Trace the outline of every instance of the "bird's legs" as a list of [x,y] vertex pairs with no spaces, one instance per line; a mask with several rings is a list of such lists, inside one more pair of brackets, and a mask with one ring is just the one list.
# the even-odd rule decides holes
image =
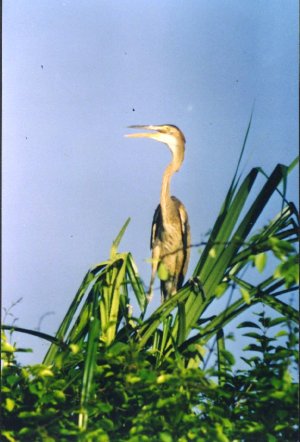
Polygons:
[[176,276],[172,276],[170,274],[168,280],[164,281],[161,281],[161,303],[163,303],[176,294],[178,289],[180,288],[177,284],[177,280]]

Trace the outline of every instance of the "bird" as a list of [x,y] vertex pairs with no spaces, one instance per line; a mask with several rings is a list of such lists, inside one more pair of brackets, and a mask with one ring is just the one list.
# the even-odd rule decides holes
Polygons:
[[153,286],[157,272],[160,277],[161,293],[161,302],[163,303],[175,294],[182,287],[185,275],[187,271],[190,255],[191,236],[188,215],[184,205],[178,198],[170,195],[170,185],[173,174],[179,171],[184,160],[185,146],[186,141],[183,133],[177,126],[169,124],[163,125],[138,125],[128,126],[132,129],[146,129],[154,132],[132,133],[124,136],[132,138],[150,138],[165,144],[170,149],[172,156],[172,160],[167,166],[163,174],[160,197],[160,202],[155,211],[152,223],[150,247],[152,250],[152,260],[151,258],[152,269],[149,289],[147,295],[148,302],[153,298]]

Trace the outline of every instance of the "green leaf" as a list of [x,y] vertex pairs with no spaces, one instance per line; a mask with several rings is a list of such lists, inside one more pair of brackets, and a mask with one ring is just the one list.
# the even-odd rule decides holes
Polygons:
[[119,233],[113,242],[111,249],[110,256],[111,259],[114,259],[116,255],[119,245],[123,236],[130,221],[130,218],[128,218],[121,229]]
[[16,350],[16,348],[8,342],[6,341],[5,341],[1,343],[1,351],[7,353],[14,353]]
[[227,350],[222,350],[222,354],[225,359],[229,365],[234,365],[235,363],[235,359],[232,353],[231,353]]
[[162,373],[164,374],[159,375],[156,380],[157,384],[163,384],[169,382],[172,378],[172,377],[170,374],[166,374]]
[[128,382],[130,384],[134,384],[139,383],[141,382],[141,378],[138,376],[132,374],[128,374],[126,377],[126,382]]
[[289,242],[285,240],[280,240],[280,239],[276,237],[272,237],[270,238],[269,239],[269,245],[275,255],[280,259],[285,257],[289,254],[296,251],[293,245]]
[[44,377],[52,377],[54,376],[53,371],[46,367],[42,368],[41,368],[38,373],[38,376],[43,378]]
[[275,337],[287,336],[288,334],[289,333],[285,330],[281,330],[275,334]]
[[167,281],[169,277],[169,273],[167,268],[163,262],[160,262],[158,266],[158,270],[157,272],[158,278],[162,281]]
[[138,272],[137,267],[133,259],[131,254],[129,252],[127,261],[126,270],[129,281],[134,293],[137,300],[142,313],[143,314],[144,314],[147,303],[146,302],[146,296],[143,284],[139,276]]
[[160,432],[159,435],[159,440],[162,442],[173,442],[173,439],[170,433],[164,432]]
[[293,255],[288,257],[283,261],[283,262],[278,265],[274,272],[274,277],[277,278],[284,278],[286,287],[288,288],[294,285],[298,285],[299,283],[299,256],[297,255]]
[[285,317],[277,317],[272,319],[271,318],[269,325],[270,328],[279,324],[286,323],[287,323],[287,318]]
[[98,307],[98,301],[97,292],[94,290],[90,305],[89,326],[89,330],[87,342],[87,351],[84,363],[83,378],[82,382],[81,399],[81,410],[79,414],[78,425],[80,429],[84,430],[87,428],[88,418],[88,411],[87,406],[91,391],[93,378],[96,365],[96,360],[97,348],[99,339],[100,325]]
[[[30,335],[35,336],[48,341],[54,344],[55,347],[60,348],[66,348],[66,346],[64,342],[60,340],[55,337],[35,330],[24,328],[13,326],[3,325],[0,327],[4,330],[16,331],[22,333]],[[17,348],[13,346],[6,341],[3,341],[1,350],[4,352],[12,353],[17,351],[24,352],[32,352],[32,350],[27,348],[25,349]]]
[[2,435],[5,437],[8,442],[17,442],[17,441],[13,436],[14,433],[11,431],[2,431]]
[[262,347],[255,344],[250,344],[243,348],[244,351],[248,351],[263,352],[263,351]]
[[269,395],[273,398],[278,399],[282,399],[286,396],[286,392],[282,391],[276,391],[274,392],[273,392]]
[[14,400],[10,398],[6,398],[5,401],[5,407],[9,412],[13,411],[14,407],[15,409],[15,405],[16,405]]
[[224,282],[220,284],[216,287],[215,292],[215,296],[218,298],[222,296],[224,294],[228,287],[228,283],[224,283]]
[[299,162],[299,156],[297,156],[288,167],[288,172],[290,173]]
[[251,297],[250,294],[248,290],[242,287],[240,287],[240,291],[243,298],[246,304],[250,305],[251,301]]
[[242,335],[244,336],[254,338],[258,340],[260,340],[262,337],[262,335],[258,333],[253,332],[249,332]]
[[239,328],[256,328],[260,329],[260,326],[257,324],[253,322],[249,321],[245,321],[241,323],[236,327]]
[[255,265],[258,271],[261,273],[264,271],[266,265],[267,259],[267,254],[265,253],[261,253],[257,255],[255,255],[254,260]]
[[218,371],[219,383],[220,385],[224,385],[226,378],[227,365],[226,362],[226,355],[225,341],[223,329],[219,329],[217,333],[217,346],[218,366]]

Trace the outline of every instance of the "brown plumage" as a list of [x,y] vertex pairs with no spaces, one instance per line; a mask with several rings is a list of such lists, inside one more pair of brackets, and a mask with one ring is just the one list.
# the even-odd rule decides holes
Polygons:
[[165,170],[163,175],[160,199],[160,203],[157,208],[153,218],[151,236],[152,262],[152,271],[148,299],[152,298],[153,284],[158,270],[161,278],[161,288],[162,302],[166,300],[177,292],[181,287],[187,270],[190,254],[190,231],[187,212],[183,204],[175,197],[170,195],[170,184],[173,174],[179,170],[184,159],[185,145],[185,139],[183,134],[177,126],[169,125],[149,125],[147,126],[129,126],[132,128],[138,128],[152,130],[157,132],[143,133],[138,133],[126,135],[128,137],[147,137],[161,142],[167,145],[171,151],[172,155],[172,160]]

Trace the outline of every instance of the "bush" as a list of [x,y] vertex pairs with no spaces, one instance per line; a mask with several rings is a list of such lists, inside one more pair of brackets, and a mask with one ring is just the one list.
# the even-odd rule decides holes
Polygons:
[[[253,340],[243,354],[255,352],[255,356],[243,357],[248,369],[237,369],[229,362],[234,359],[229,357],[223,372],[224,381],[221,385],[216,383],[218,371],[211,368],[205,371],[197,367],[187,367],[181,359],[168,358],[162,366],[155,368],[151,354],[139,351],[134,343],[118,343],[108,348],[102,347],[98,354],[93,384],[88,407],[89,421],[88,430],[80,431],[77,424],[80,407],[84,354],[73,354],[65,360],[61,360],[59,366],[50,367],[42,364],[22,367],[16,363],[13,351],[7,356],[2,373],[2,438],[9,441],[68,441],[72,440],[129,442],[146,441],[237,441],[297,441],[297,396],[298,386],[293,379],[293,370],[297,362],[296,339],[297,327],[283,328],[286,341],[284,346],[279,343],[282,333],[272,336],[268,335],[277,321],[265,317],[263,312],[258,316],[264,326],[246,334]],[[251,323],[240,324],[248,328]],[[282,318],[281,325],[286,325],[286,321]]]

